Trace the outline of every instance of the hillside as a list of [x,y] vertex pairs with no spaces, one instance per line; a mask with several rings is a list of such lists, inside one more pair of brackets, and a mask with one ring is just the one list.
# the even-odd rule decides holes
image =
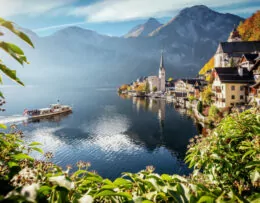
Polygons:
[[241,36],[244,41],[260,41],[260,10],[259,10],[250,17],[247,19],[242,23],[238,26],[238,30]]

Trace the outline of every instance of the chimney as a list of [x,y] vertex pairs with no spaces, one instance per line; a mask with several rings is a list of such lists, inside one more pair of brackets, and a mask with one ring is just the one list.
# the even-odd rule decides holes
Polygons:
[[243,68],[242,67],[238,67],[238,73],[242,78],[243,74]]

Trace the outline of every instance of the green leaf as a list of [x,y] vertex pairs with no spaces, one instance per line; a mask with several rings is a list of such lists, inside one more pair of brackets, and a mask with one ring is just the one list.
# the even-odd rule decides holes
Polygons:
[[[2,92],[0,92],[0,97],[4,99],[6,97],[4,97]],[[2,83],[3,82],[0,83],[1,85]]]
[[6,52],[18,62],[22,65],[25,63],[23,62],[28,63],[26,57],[24,55],[23,51],[17,46],[13,44],[5,42],[1,41],[3,42],[0,41],[0,48],[1,48]]
[[6,28],[12,32],[16,35],[21,39],[31,46],[34,47],[34,46],[29,37],[24,33],[20,31],[19,31],[14,27],[12,22],[11,21],[7,21],[2,18],[0,18],[0,26],[2,26]]
[[12,155],[12,159],[13,158],[17,160],[19,160],[26,159],[32,160],[34,159],[30,156],[26,154],[20,153],[18,154]]
[[7,129],[7,126],[3,124],[0,124],[0,128],[3,129]]
[[121,178],[117,178],[113,183],[118,186],[125,186],[131,184],[131,181]]
[[10,162],[9,160],[8,165],[10,168],[17,166],[19,166],[19,164],[15,162],[11,161]]
[[16,71],[14,70],[12,70],[8,68],[4,65],[0,63],[0,70],[7,76],[16,82],[23,86],[24,86],[24,85],[16,75]]
[[38,192],[43,194],[46,195],[50,194],[52,189],[51,187],[47,186],[41,186],[39,190],[38,191]]
[[214,203],[215,202],[215,198],[211,196],[203,196],[199,199],[198,203]]
[[99,192],[96,196],[95,194],[95,198],[99,197],[108,196],[119,196],[127,198],[128,200],[132,199],[132,196],[130,194],[122,192],[117,193],[110,190],[106,190]]
[[38,151],[39,153],[44,154],[44,152],[41,148],[35,147],[30,148],[34,150],[34,151]]
[[30,146],[34,146],[43,145],[39,142],[33,142],[28,145]]

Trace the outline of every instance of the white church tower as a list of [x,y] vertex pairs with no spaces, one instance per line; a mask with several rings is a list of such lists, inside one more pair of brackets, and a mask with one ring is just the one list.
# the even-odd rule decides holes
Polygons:
[[161,58],[159,72],[159,91],[165,92],[165,87],[166,83],[165,85],[166,78],[164,64],[163,53],[162,51]]

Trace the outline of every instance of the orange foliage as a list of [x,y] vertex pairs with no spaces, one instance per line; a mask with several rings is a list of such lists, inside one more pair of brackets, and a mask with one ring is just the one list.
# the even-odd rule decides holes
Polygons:
[[259,41],[260,39],[260,10],[259,10],[250,17],[247,19],[242,23],[241,22],[237,29],[239,32],[242,38],[242,40],[247,41]]
[[126,91],[128,89],[129,85],[125,84],[123,84],[120,88],[121,91]]

